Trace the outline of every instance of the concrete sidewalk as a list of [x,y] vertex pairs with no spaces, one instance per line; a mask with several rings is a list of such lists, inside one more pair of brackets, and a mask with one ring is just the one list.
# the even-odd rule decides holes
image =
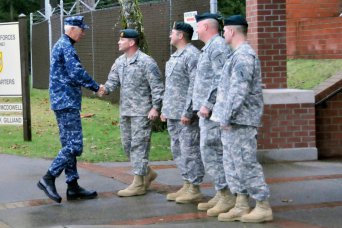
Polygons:
[[[98,191],[99,197],[93,200],[75,201],[69,202],[65,200],[66,185],[64,175],[57,179],[56,186],[63,199],[62,204],[57,204],[47,198],[43,192],[36,187],[36,183],[45,172],[51,161],[0,154],[0,228],[13,227],[17,228],[44,227],[127,227],[147,225],[151,227],[265,227],[291,227],[316,228],[320,227],[333,228],[342,228],[342,161],[322,161],[268,164],[264,165],[265,175],[270,186],[272,195],[270,200],[274,211],[275,220],[269,223],[259,224],[245,224],[238,222],[218,222],[216,218],[207,217],[206,213],[197,211],[195,204],[182,205],[166,201],[165,197],[166,193],[176,190],[181,186],[182,182],[179,174],[173,162],[151,162],[152,167],[160,174],[145,196],[122,198],[117,196],[115,192],[126,187],[132,180],[129,163],[99,163],[95,164],[79,163],[80,178],[79,184],[88,189],[94,189]],[[206,177],[201,190],[207,198],[213,197],[214,193],[210,178]]]

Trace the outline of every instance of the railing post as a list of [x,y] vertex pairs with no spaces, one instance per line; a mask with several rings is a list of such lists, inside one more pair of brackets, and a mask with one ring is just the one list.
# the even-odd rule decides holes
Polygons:
[[31,141],[32,139],[31,126],[31,118],[30,95],[30,83],[28,69],[28,57],[27,26],[27,19],[26,15],[22,14],[20,15],[19,16],[19,26],[20,48],[20,54],[21,68],[22,88],[22,92],[23,114],[23,125],[24,141]]

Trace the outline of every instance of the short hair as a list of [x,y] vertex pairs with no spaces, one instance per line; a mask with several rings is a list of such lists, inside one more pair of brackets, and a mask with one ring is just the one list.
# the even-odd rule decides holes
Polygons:
[[137,46],[139,46],[139,37],[135,38],[128,38],[134,41]]
[[235,29],[237,32],[241,33],[246,36],[247,36],[248,27],[244,25],[232,25]]
[[193,34],[189,34],[188,32],[179,31],[183,33],[184,39],[187,41],[185,42],[190,42],[192,39]]
[[67,32],[71,30],[73,28],[80,28],[78,26],[66,25],[64,25],[64,31]]
[[190,34],[187,32],[178,30],[174,30],[177,32],[178,35],[179,33],[183,34],[184,40],[187,42],[191,42],[192,38],[192,35],[194,34]]
[[205,20],[209,21],[208,22],[208,23],[211,27],[216,29],[219,30],[219,22],[215,19],[210,18]]
[[190,24],[183,22],[175,22],[173,26],[173,30],[177,31],[177,34],[181,32],[183,35],[184,39],[186,42],[190,42],[192,38],[194,32],[193,28]]

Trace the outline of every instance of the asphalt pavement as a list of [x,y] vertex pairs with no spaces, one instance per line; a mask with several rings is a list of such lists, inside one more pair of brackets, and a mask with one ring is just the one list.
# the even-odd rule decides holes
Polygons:
[[[58,191],[63,198],[62,203],[58,204],[49,199],[36,185],[41,176],[45,173],[51,161],[47,160],[0,154],[0,228],[75,227],[139,227],[143,226],[158,227],[239,227],[262,227],[269,228],[273,227],[310,228],[342,228],[342,160],[315,161],[265,164],[263,165],[267,182],[269,183],[271,191],[270,201],[274,212],[274,221],[260,224],[244,224],[240,222],[220,222],[214,217],[207,217],[206,213],[197,211],[197,204],[178,204],[166,201],[166,194],[180,188],[182,184],[179,173],[173,161],[157,162],[149,163],[158,172],[158,177],[146,195],[134,197],[117,197],[116,192],[130,184],[133,178],[129,163],[85,163],[79,162],[78,167],[80,174],[79,184],[84,188],[97,190],[99,197],[92,200],[66,201],[66,187],[64,174],[55,181]],[[206,176],[201,188],[203,194],[207,200],[215,194],[210,177]]]

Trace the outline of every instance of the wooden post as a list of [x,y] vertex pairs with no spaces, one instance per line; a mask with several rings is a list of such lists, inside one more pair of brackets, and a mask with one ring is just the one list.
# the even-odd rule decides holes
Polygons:
[[32,139],[31,126],[31,118],[30,95],[30,85],[28,65],[28,50],[27,35],[28,37],[27,30],[27,19],[26,15],[22,14],[20,15],[19,16],[19,26],[20,48],[20,53],[21,69],[22,91],[23,114],[23,129],[24,141],[31,141]]

